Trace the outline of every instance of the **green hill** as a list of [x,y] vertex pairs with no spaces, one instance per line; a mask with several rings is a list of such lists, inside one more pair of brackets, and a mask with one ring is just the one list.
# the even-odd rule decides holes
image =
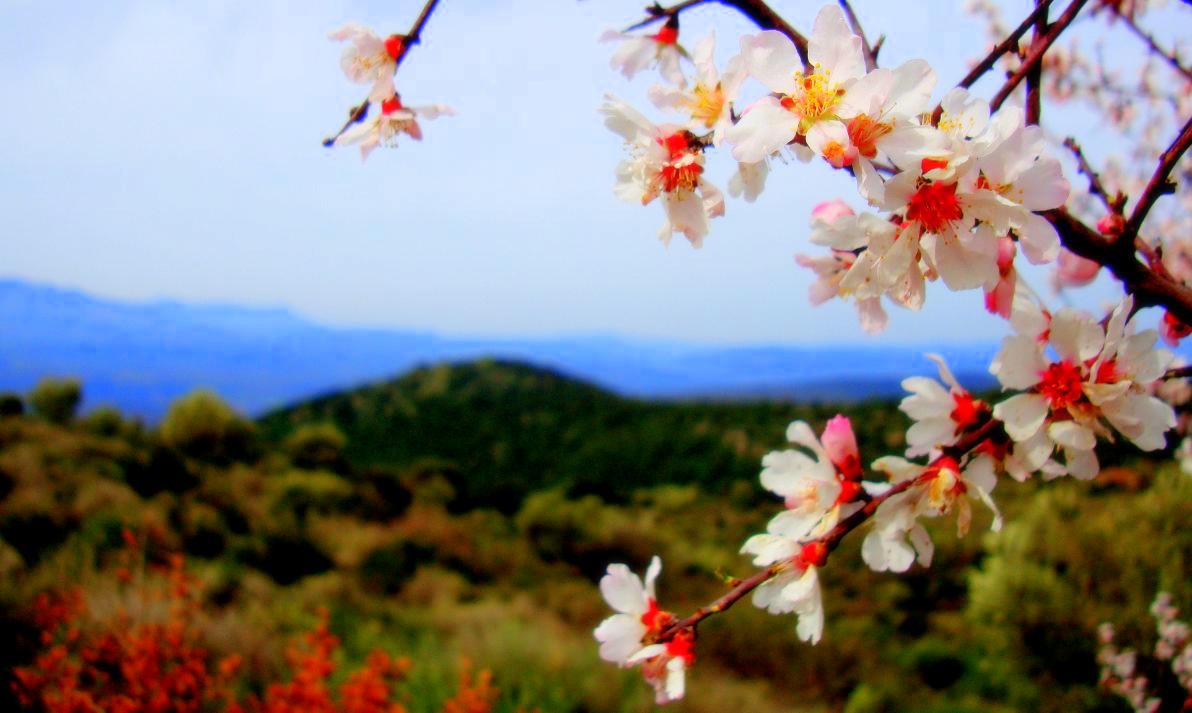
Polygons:
[[[739,404],[646,402],[623,398],[549,370],[509,362],[480,361],[419,369],[397,379],[323,397],[266,415],[260,422],[264,435],[279,441],[303,424],[332,422],[348,437],[347,458],[357,467],[409,468],[432,462],[450,474],[462,504],[481,504],[512,511],[529,492],[558,485],[571,495],[596,494],[611,502],[624,502],[635,489],[670,483],[693,484],[718,493],[737,481],[755,482],[761,455],[783,444],[786,425],[797,417],[820,423],[836,412],[830,407],[769,402]],[[874,404],[850,409],[881,416],[859,421],[859,437],[879,449],[898,444],[905,423],[892,404]]]

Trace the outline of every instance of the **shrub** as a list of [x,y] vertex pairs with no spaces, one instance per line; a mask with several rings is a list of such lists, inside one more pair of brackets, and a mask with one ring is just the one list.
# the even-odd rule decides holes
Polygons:
[[175,401],[170,407],[160,427],[161,440],[167,445],[190,457],[220,463],[244,459],[250,456],[254,450],[255,430],[252,424],[238,414],[217,395],[209,390],[198,390]]
[[124,427],[124,420],[118,409],[108,406],[101,406],[87,414],[82,420],[81,426],[89,432],[98,436],[113,437],[120,435]]
[[347,443],[347,438],[340,429],[333,424],[325,422],[304,425],[300,427],[285,440],[285,447],[294,465],[302,468],[340,470],[344,467],[343,453]]
[[74,418],[82,396],[81,383],[75,379],[44,378],[40,381],[30,393],[28,399],[34,413],[52,423],[65,424]]

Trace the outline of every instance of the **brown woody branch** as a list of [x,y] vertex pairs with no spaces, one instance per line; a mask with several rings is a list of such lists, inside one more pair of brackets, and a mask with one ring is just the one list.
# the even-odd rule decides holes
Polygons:
[[1020,67],[1009,77],[1003,86],[990,102],[991,111],[996,111],[1024,79],[1028,73],[1032,72],[1036,66],[1041,64],[1044,55],[1058,37],[1073,21],[1087,2],[1087,0],[1073,0],[1057,20],[1049,26],[1047,32],[1033,41],[1027,56]]
[[805,65],[809,64],[808,55],[808,40],[763,0],[685,0],[667,8],[656,2],[645,9],[649,17],[628,27],[626,31],[642,28],[660,20],[674,16],[692,7],[712,3],[716,3],[733,8],[750,20],[759,28],[779,31],[792,41],[800,58]]
[[1105,267],[1122,283],[1125,291],[1133,295],[1137,307],[1162,306],[1185,323],[1192,324],[1192,289],[1161,270],[1148,267],[1137,258],[1138,242],[1122,242],[1107,237],[1088,227],[1064,208],[1041,213],[1056,229],[1065,248],[1082,257],[1092,260]]
[[[440,0],[427,0],[419,14],[408,32],[398,36],[402,38],[401,48],[394,60],[394,73],[401,64],[411,48],[415,45],[420,44],[422,31]],[[324,139],[323,146],[329,147],[353,125],[365,119],[371,103],[367,98],[360,104],[349,109],[349,117],[340,129],[332,136]]]
[[1175,192],[1176,186],[1170,179],[1170,173],[1184,154],[1192,144],[1192,117],[1189,117],[1178,136],[1161,156],[1155,171],[1147,185],[1138,199],[1121,236],[1122,240],[1132,240],[1137,237],[1147,215],[1160,196]]
[[973,84],[992,68],[1001,57],[1011,50],[1017,52],[1020,39],[1035,23],[1038,18],[1047,12],[1052,0],[1043,0],[1003,41],[994,46],[984,58],[974,66],[966,76],[957,85],[964,88],[971,88]]
[[[993,47],[959,82],[958,86],[966,89],[970,88],[987,72],[994,67],[998,60],[1008,52],[1013,51],[1017,53],[1020,40],[1030,28],[1034,26],[1036,20],[1047,12],[1052,0],[1042,0],[1030,14],[1004,39]],[[933,112],[931,121],[933,125],[938,123],[942,115],[942,105],[937,105]]]
[[1077,163],[1078,171],[1088,179],[1090,193],[1098,198],[1110,212],[1121,214],[1125,198],[1119,194],[1115,197],[1111,197],[1101,181],[1099,173],[1091,165],[1081,147],[1073,137],[1067,137],[1062,144],[1072,152]]
[[[1029,125],[1036,125],[1040,123],[1042,104],[1041,100],[1042,90],[1042,62],[1038,62],[1026,73],[1026,85],[1025,122]],[[1041,42],[1047,30],[1048,23],[1047,19],[1048,14],[1046,7],[1042,13],[1038,15],[1035,22],[1032,41],[1032,49]],[[1041,7],[1045,4],[1043,0],[1036,0],[1036,5]]]

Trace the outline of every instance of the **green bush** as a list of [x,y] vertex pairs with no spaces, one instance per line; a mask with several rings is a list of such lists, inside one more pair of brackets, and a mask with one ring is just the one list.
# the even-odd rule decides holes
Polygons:
[[285,447],[293,464],[301,468],[341,470],[344,464],[344,450],[347,445],[347,438],[339,428],[332,423],[323,422],[304,425],[300,427],[285,440]]
[[223,463],[249,458],[255,449],[255,429],[252,423],[240,416],[216,394],[207,390],[198,390],[175,401],[170,407],[160,427],[160,437],[165,444],[190,457],[218,463]]
[[92,434],[107,437],[114,437],[120,435],[124,428],[124,420],[118,409],[108,406],[101,406],[87,414],[82,420],[81,424],[83,428]]
[[34,413],[52,423],[65,424],[73,419],[82,397],[81,383],[76,379],[43,378],[29,394],[28,399]]

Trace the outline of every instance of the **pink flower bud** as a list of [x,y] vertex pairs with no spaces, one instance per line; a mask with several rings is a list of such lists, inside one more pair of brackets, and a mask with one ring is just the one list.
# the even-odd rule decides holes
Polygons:
[[1056,288],[1085,286],[1091,283],[1097,276],[1101,266],[1096,262],[1077,255],[1065,249],[1061,249],[1058,256],[1055,277]]
[[841,199],[835,199],[817,204],[812,212],[811,217],[813,224],[818,221],[830,225],[839,218],[854,215],[854,211]]
[[829,420],[821,438],[821,442],[829,458],[843,477],[847,479],[860,478],[861,470],[859,452],[856,439],[849,419],[842,415],[838,415]]

